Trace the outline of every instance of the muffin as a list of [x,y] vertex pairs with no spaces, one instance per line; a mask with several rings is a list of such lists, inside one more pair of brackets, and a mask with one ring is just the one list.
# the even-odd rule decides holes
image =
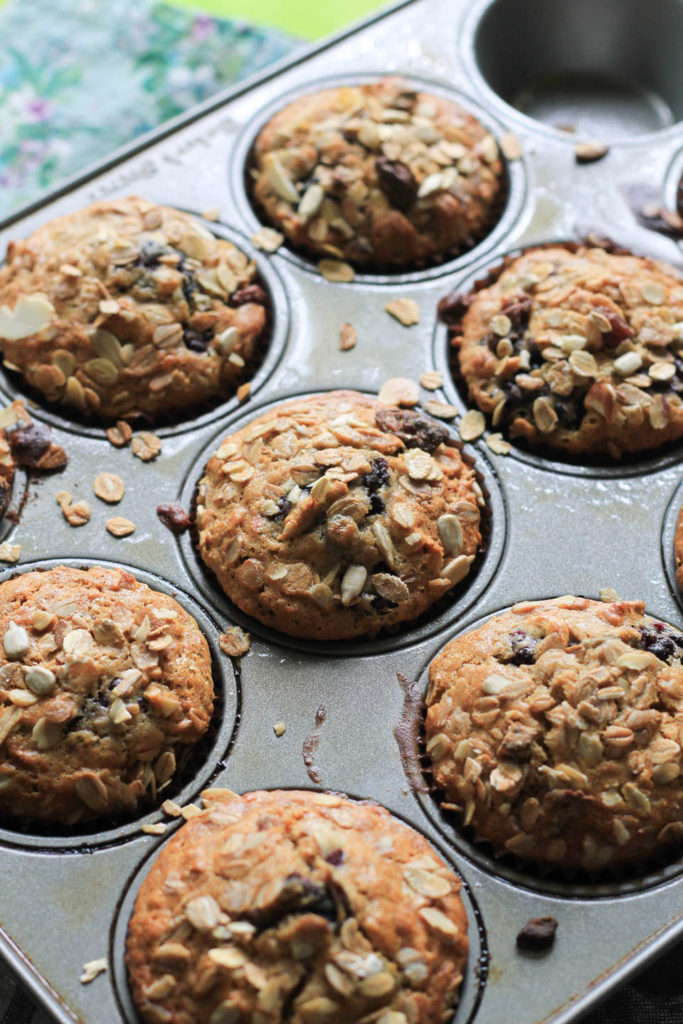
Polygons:
[[303,1024],[442,1024],[456,1000],[467,955],[467,917],[458,893],[462,883],[422,837],[381,808],[318,792],[252,792],[240,797],[224,789],[203,794],[209,808],[186,823],[164,848],[141,886],[129,926],[126,959],[134,1001],[145,1024],[234,1024],[239,1021]]
[[683,590],[683,505],[679,510],[675,529],[674,544],[675,577],[679,588]]
[[253,199],[269,223],[280,229],[294,246],[314,255],[341,258],[360,268],[374,270],[402,270],[451,257],[472,247],[492,228],[503,200],[503,167],[496,141],[473,116],[445,97],[415,91],[398,78],[389,78],[373,83],[328,89],[294,100],[272,118],[256,138],[253,156]]
[[252,372],[266,328],[266,295],[256,282],[255,265],[230,242],[215,237],[185,213],[133,197],[105,201],[48,223],[23,242],[10,242],[5,265],[0,270],[0,346],[6,367],[17,372],[50,403],[58,402],[83,414],[106,421],[143,415],[153,421],[230,395]]
[[142,803],[153,800],[174,776],[177,752],[197,742],[207,729],[212,712],[213,690],[209,649],[195,621],[174,599],[154,591],[123,570],[97,567],[85,570],[63,567],[26,573],[0,585],[0,813],[17,818],[72,824],[83,820],[135,811]]
[[509,852],[525,859],[593,872],[614,865],[641,861],[683,839],[683,786],[681,780],[683,721],[683,635],[671,626],[645,615],[642,601],[603,603],[574,597],[522,603],[451,641],[431,664],[425,727],[426,747],[436,785],[478,838],[490,841],[496,853]]
[[683,280],[674,267],[645,258],[613,253],[600,248],[555,246],[533,248],[508,262],[498,279],[466,300],[467,309],[453,333],[460,374],[467,386],[470,400],[489,416],[494,429],[502,429],[511,440],[577,456],[606,455],[619,459],[624,453],[646,451],[677,439],[683,434]]
[[480,544],[480,507],[484,501],[474,473],[442,425],[414,411],[388,407],[357,392],[339,391],[282,403],[226,438],[211,457],[199,486],[196,515],[200,556],[234,604],[266,625],[293,636],[326,640],[375,635],[381,629],[414,619],[467,576]]

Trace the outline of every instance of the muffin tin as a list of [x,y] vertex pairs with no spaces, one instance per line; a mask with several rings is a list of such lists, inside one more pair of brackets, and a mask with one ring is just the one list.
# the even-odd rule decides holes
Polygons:
[[[187,508],[215,440],[282,398],[340,387],[376,392],[388,376],[418,377],[429,368],[444,373],[442,397],[464,411],[465,404],[449,373],[447,331],[435,318],[438,299],[480,277],[506,253],[529,244],[574,239],[590,230],[647,255],[677,261],[677,244],[641,225],[629,203],[634,187],[673,206],[683,161],[682,93],[674,27],[683,27],[683,1],[663,0],[653,8],[642,0],[482,0],[411,0],[223,96],[119,154],[3,225],[0,245],[90,201],[132,193],[196,213],[216,206],[221,221],[212,228],[245,246],[258,224],[244,186],[244,167],[253,139],[269,114],[300,92],[392,73],[457,99],[499,137],[513,131],[521,141],[523,158],[508,164],[509,194],[499,224],[479,246],[454,261],[405,275],[358,275],[350,285],[323,281],[313,264],[285,248],[257,259],[275,308],[273,341],[245,405],[232,400],[193,420],[160,429],[162,456],[147,465],[111,445],[100,428],[79,425],[54,410],[31,409],[36,419],[48,422],[71,459],[64,473],[29,482],[29,498],[8,538],[22,545],[21,561],[1,575],[52,564],[117,563],[145,582],[174,595],[196,614],[214,652],[216,685],[222,696],[210,740],[199,752],[176,800],[192,800],[209,783],[234,789],[311,787],[313,766],[326,788],[377,800],[423,833],[464,878],[472,949],[455,1023],[507,1021],[511,1024],[571,1021],[683,934],[683,862],[678,859],[623,879],[565,880],[492,859],[445,819],[422,783],[414,726],[430,660],[451,636],[519,600],[573,593],[595,598],[610,585],[623,597],[644,599],[649,613],[681,626],[683,607],[673,578],[672,533],[681,494],[678,449],[618,465],[583,467],[513,449],[507,457],[493,454],[482,439],[464,449],[474,456],[489,494],[490,534],[477,573],[432,615],[399,633],[370,641],[323,645],[282,637],[247,619],[229,604],[203,570],[187,534],[178,541],[156,518],[157,503],[179,501]],[[123,966],[124,931],[135,893],[158,847],[178,826],[171,820],[165,837],[141,833],[140,826],[165,817],[155,810],[131,823],[82,833],[40,834],[0,828],[0,871],[3,881],[0,951],[25,983],[58,1020],[135,1024]],[[529,918],[548,914],[560,922],[554,948],[545,954],[521,954],[514,936]],[[216,649],[217,634],[232,622],[252,632],[251,652],[235,665]],[[63,488],[90,501],[94,513],[88,525],[74,530],[62,517],[54,496]],[[92,480],[103,469],[120,474],[128,488],[114,513],[92,496]],[[404,295],[420,303],[421,323],[406,329],[384,311],[385,302]],[[599,163],[577,166],[573,149],[589,132],[610,143],[609,154]],[[134,520],[136,533],[118,541],[103,526],[112,513]],[[107,956],[110,969],[87,986],[78,981],[84,962]],[[359,334],[353,351],[338,350],[339,327],[348,320]],[[8,401],[19,394],[17,382],[1,376],[0,391]],[[555,127],[570,120],[580,131],[571,135]],[[272,726],[282,720],[287,732],[276,738]]]

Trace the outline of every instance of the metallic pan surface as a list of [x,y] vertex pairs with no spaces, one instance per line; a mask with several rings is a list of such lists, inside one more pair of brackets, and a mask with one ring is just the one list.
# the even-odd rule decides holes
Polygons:
[[[683,148],[681,64],[674,45],[683,22],[683,0],[484,0],[412,0],[209,105],[38,204],[1,229],[0,249],[50,218],[102,198],[133,193],[198,212],[215,206],[230,235],[246,241],[258,224],[244,193],[243,161],[259,124],[285,98],[330,81],[353,81],[391,71],[460,99],[499,137],[512,130],[522,142],[523,159],[510,164],[510,196],[500,225],[479,247],[460,259],[421,273],[389,277],[360,276],[351,284],[328,284],[309,264],[285,250],[259,259],[276,300],[276,337],[250,401],[239,409],[235,400],[194,421],[161,430],[163,455],[147,465],[108,444],[102,432],[37,409],[71,457],[66,472],[31,485],[20,523],[8,536],[22,544],[22,561],[3,575],[34,564],[120,562],[195,609],[212,645],[227,622],[246,623],[204,576],[186,537],[179,543],[156,519],[157,502],[181,500],[187,506],[211,444],[233,422],[242,422],[281,397],[341,386],[375,392],[387,377],[440,369],[448,379],[441,397],[465,408],[447,373],[447,338],[434,313],[443,293],[467,285],[510,249],[594,231],[638,251],[676,262],[676,244],[637,225],[626,194],[633,184],[673,201]],[[192,800],[208,781],[240,791],[263,787],[311,787],[301,751],[322,703],[327,711],[315,759],[325,787],[377,800],[425,834],[464,877],[473,946],[456,1024],[535,1024],[575,1020],[609,990],[683,934],[683,880],[680,860],[648,876],[592,887],[546,879],[494,861],[456,832],[427,795],[412,793],[394,736],[405,700],[396,673],[425,685],[427,664],[448,637],[517,600],[573,593],[594,597],[607,585],[626,598],[643,598],[650,613],[680,626],[683,614],[673,579],[670,550],[676,510],[682,498],[677,452],[612,468],[582,469],[528,454],[493,455],[482,440],[470,446],[491,496],[492,523],[488,549],[472,585],[434,616],[388,640],[325,647],[287,640],[249,621],[253,645],[239,672],[218,652],[216,680],[223,697],[215,732],[181,798]],[[0,950],[57,1020],[107,1024],[136,1021],[127,994],[122,955],[126,921],[136,889],[163,837],[141,833],[140,823],[161,820],[157,811],[132,825],[75,838],[0,831]],[[137,523],[132,537],[115,540],[103,527],[109,512],[92,498],[92,480],[104,468],[122,476],[128,491],[117,512]],[[603,162],[578,167],[572,150],[577,139],[553,126],[567,110],[581,128],[598,133],[600,109],[611,152]],[[560,922],[555,947],[544,956],[518,954],[514,937],[528,917],[553,914]],[[93,503],[92,521],[75,531],[61,517],[54,496],[62,488]],[[422,310],[420,324],[407,330],[383,312],[386,301],[399,296],[416,298]],[[108,955],[109,971],[86,987],[78,982],[83,962]],[[360,338],[353,352],[338,351],[339,326],[351,321]],[[614,90],[595,70],[633,78],[636,86]],[[17,392],[0,376],[0,394],[10,400]],[[551,121],[541,124],[506,101]],[[288,727],[280,739],[271,728],[279,720]],[[554,69],[571,72],[574,78],[553,78]]]

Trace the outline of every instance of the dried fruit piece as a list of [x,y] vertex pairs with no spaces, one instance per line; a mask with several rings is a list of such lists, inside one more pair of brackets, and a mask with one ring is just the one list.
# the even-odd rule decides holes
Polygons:
[[107,503],[114,504],[120,502],[124,495],[125,491],[125,485],[122,479],[117,475],[109,472],[105,472],[98,475],[95,479],[93,487],[95,495]]
[[336,283],[340,282],[347,283],[354,280],[355,274],[353,267],[349,264],[345,262],[333,259],[321,259],[318,264],[318,268],[321,274],[326,280]]
[[143,432],[133,437],[131,445],[133,455],[139,458],[145,463],[154,459],[160,454],[162,446],[161,441],[155,434],[148,432]]
[[357,340],[357,333],[352,324],[347,322],[341,325],[340,334],[339,345],[340,351],[347,351],[355,347]]
[[106,528],[109,533],[116,537],[124,537],[132,534],[135,530],[135,524],[131,521],[122,517],[113,517],[106,521]]
[[218,639],[221,650],[230,657],[241,657],[249,651],[250,647],[250,634],[246,632],[237,626],[231,626],[219,635]]
[[176,535],[182,534],[190,527],[191,523],[190,517],[178,503],[161,503],[156,509],[158,517],[162,523]]
[[419,387],[414,381],[407,378],[391,378],[384,383],[378,395],[378,400],[382,403],[389,406],[410,407],[417,405],[419,401]]
[[393,206],[402,211],[408,210],[416,200],[418,193],[418,184],[410,168],[398,160],[392,160],[385,157],[379,157],[375,163],[379,187]]
[[548,915],[529,919],[517,935],[516,942],[518,948],[526,950],[538,951],[547,950],[553,945],[558,924],[557,920],[553,917]]
[[411,326],[419,323],[420,315],[420,311],[418,303],[414,300],[409,298],[402,297],[397,299],[389,301],[385,306],[385,311],[405,326]]

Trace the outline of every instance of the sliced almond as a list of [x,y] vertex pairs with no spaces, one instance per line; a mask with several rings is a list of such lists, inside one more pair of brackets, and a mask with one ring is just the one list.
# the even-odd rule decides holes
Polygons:
[[465,442],[473,441],[483,435],[486,425],[485,417],[480,410],[471,409],[463,416],[458,425],[458,429],[461,439]]
[[356,330],[351,323],[346,322],[342,324],[340,331],[339,345],[340,351],[347,351],[353,349],[357,342],[357,334]]
[[407,378],[391,378],[384,383],[378,395],[379,402],[385,405],[404,407],[411,407],[417,405],[419,401],[419,388],[416,382]]
[[284,243],[284,235],[280,232],[274,229],[267,227],[263,227],[251,236],[250,240],[255,247],[269,253],[275,252]]
[[521,143],[517,135],[509,131],[501,137],[499,141],[501,151],[507,160],[512,161],[522,158],[522,150]]
[[603,158],[609,151],[609,146],[597,141],[587,141],[576,145],[574,149],[575,157],[577,163],[583,164],[595,162]]

